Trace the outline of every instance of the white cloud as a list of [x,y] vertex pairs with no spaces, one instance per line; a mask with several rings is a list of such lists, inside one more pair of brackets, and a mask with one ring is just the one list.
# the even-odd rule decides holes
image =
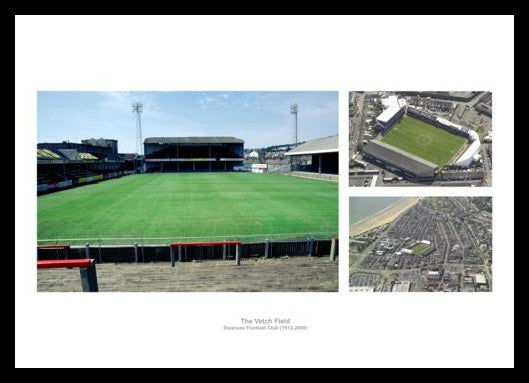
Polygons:
[[[198,103],[205,106],[207,104],[220,107],[229,105],[226,103],[230,97],[229,93],[206,92],[205,92],[203,93],[204,97],[198,100]],[[205,107],[200,108],[205,110]]]

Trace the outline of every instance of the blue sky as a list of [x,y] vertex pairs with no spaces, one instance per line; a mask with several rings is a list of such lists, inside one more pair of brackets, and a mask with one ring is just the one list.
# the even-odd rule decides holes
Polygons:
[[135,152],[136,123],[130,107],[133,102],[142,102],[144,106],[142,117],[143,138],[157,136],[233,136],[244,139],[247,148],[259,147],[293,142],[293,122],[290,112],[290,104],[298,102],[298,137],[302,141],[337,134],[338,130],[338,92],[69,92],[58,92],[40,91],[38,95],[37,115],[38,131],[38,142],[60,142],[66,140],[77,142],[85,138],[112,138],[118,140],[119,153]]

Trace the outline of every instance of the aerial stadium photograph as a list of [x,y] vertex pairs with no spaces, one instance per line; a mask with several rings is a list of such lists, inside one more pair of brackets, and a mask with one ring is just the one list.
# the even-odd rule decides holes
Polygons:
[[37,291],[42,292],[135,292],[152,291],[185,292],[337,291],[339,250],[338,227],[338,93],[333,92],[92,92],[39,91],[37,95]]
[[361,92],[349,92],[349,141],[350,145],[349,170],[349,186],[354,187],[409,186],[492,186],[492,93],[485,91],[399,91]]

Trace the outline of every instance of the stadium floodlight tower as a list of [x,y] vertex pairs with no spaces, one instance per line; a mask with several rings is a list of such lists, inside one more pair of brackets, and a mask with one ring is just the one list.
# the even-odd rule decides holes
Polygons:
[[290,106],[290,112],[294,117],[294,142],[297,146],[298,140],[298,121],[297,117],[298,109],[298,105],[299,104],[295,103]]
[[141,114],[143,110],[143,104],[138,102],[132,104],[132,113],[136,113],[137,117],[136,130],[136,153],[141,156],[143,153],[142,133],[141,122]]

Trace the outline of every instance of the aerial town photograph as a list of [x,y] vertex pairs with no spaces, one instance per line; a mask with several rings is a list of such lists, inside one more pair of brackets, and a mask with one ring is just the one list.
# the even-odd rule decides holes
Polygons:
[[487,91],[374,91],[366,92],[356,91],[349,93],[349,186],[356,187],[402,186],[492,186],[492,93]]
[[350,292],[492,292],[492,197],[350,197]]

